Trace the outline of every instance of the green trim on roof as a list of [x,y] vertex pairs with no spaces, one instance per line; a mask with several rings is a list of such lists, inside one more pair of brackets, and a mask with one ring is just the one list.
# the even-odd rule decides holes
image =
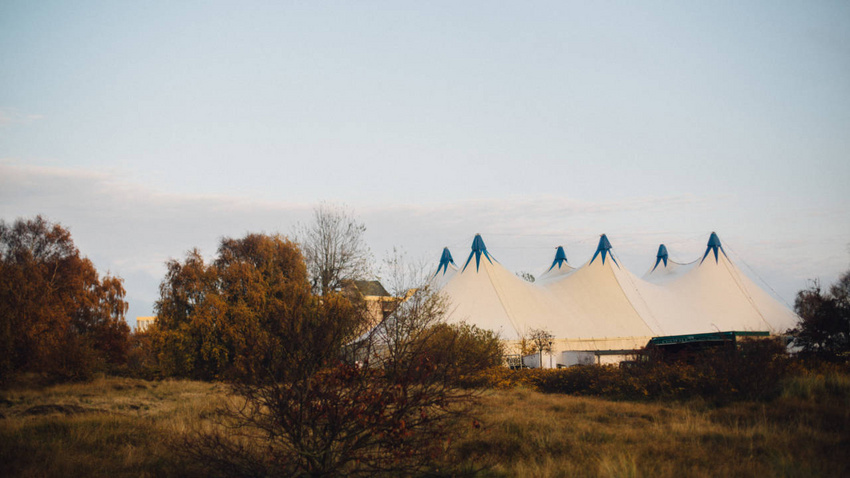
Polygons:
[[659,346],[697,342],[726,341],[734,340],[737,337],[767,337],[771,333],[764,331],[728,331],[726,332],[718,332],[695,334],[653,337],[647,345]]

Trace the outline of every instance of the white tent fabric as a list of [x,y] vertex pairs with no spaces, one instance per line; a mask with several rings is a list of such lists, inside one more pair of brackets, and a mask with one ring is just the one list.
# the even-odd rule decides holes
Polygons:
[[643,280],[656,284],[662,284],[675,279],[686,273],[697,264],[699,260],[684,264],[669,259],[667,250],[665,244],[660,244],[655,265],[643,276]]
[[481,237],[477,235],[468,259],[462,268],[455,268],[441,260],[441,266],[432,279],[432,287],[444,295],[450,304],[449,320],[466,322],[498,332],[504,340],[518,341],[532,329],[546,330],[553,334],[557,350],[625,350],[641,347],[653,336],[676,335],[724,331],[764,331],[779,335],[796,324],[797,316],[745,276],[727,257],[716,234],[712,233],[703,259],[687,264],[681,264],[668,260],[666,247],[660,246],[656,266],[640,279],[618,263],[606,236],[602,235],[594,257],[579,268],[570,268],[560,247],[550,269],[535,283],[526,282],[505,269],[488,252]]
[[549,283],[573,272],[575,269],[569,265],[563,246],[558,246],[554,261],[547,271],[537,279],[536,283],[541,284]]

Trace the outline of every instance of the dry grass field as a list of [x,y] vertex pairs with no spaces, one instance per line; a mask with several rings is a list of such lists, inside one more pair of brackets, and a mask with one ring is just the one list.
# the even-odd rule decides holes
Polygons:
[[539,477],[598,476],[624,477],[769,476],[850,476],[850,418],[846,394],[842,403],[818,403],[793,397],[783,397],[771,403],[737,403],[718,408],[696,401],[685,403],[650,403],[616,402],[594,398],[542,394],[522,389],[486,394],[480,412],[486,424],[482,433],[466,437],[460,444],[460,455],[488,468],[482,476],[535,476]]
[[225,386],[218,384],[177,380],[151,381],[108,377],[86,383],[58,385],[46,388],[15,388],[2,392],[0,411],[5,417],[0,422],[0,476],[54,476],[58,477],[95,476],[206,476],[196,465],[183,459],[174,449],[181,436],[217,407],[225,396]]
[[[439,475],[504,476],[601,476],[610,477],[753,476],[850,476],[850,376],[814,374],[789,380],[781,397],[768,403],[739,402],[720,407],[699,401],[679,402],[617,402],[603,399],[541,393],[525,388],[481,392],[476,421],[471,421],[440,468]],[[183,437],[207,423],[210,413],[226,399],[225,385],[176,380],[152,381],[108,377],[81,384],[13,388],[0,393],[0,476],[112,476],[209,476],[207,471],[178,452]]]

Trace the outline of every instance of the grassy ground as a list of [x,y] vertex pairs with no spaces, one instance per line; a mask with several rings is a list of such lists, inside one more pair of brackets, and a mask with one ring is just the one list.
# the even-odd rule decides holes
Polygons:
[[850,439],[850,418],[846,404],[820,404],[789,397],[767,404],[739,403],[717,408],[698,402],[665,404],[617,402],[588,398],[542,394],[526,390],[511,390],[504,392],[488,393],[483,400],[481,413],[485,420],[483,432],[465,437],[460,444],[460,455],[480,465],[490,466],[483,476],[535,476],[539,477],[574,476],[692,476],[850,476]]
[[171,380],[156,382],[119,378],[101,378],[89,383],[60,385],[46,388],[14,388],[0,393],[0,412],[5,416],[0,422],[0,476],[54,476],[58,477],[93,476],[204,476],[197,466],[174,453],[174,446],[183,434],[218,405],[224,396],[224,386],[217,384]]
[[[850,476],[850,379],[845,375],[800,377],[788,382],[783,396],[769,403],[734,403],[720,408],[697,400],[685,403],[638,403],[559,395],[548,395],[522,388],[484,392],[477,413],[478,419],[456,443],[455,453],[446,469],[461,471],[477,470],[476,476],[789,476]],[[225,398],[225,387],[217,384],[183,381],[152,382],[119,378],[102,378],[89,383],[17,388],[0,392],[0,476],[207,476],[198,465],[174,452],[183,435],[200,424]]]

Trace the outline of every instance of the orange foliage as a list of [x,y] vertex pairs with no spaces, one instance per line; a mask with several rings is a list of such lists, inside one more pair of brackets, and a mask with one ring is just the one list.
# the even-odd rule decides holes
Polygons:
[[122,279],[106,275],[101,281],[92,262],[81,256],[74,245],[69,232],[58,224],[51,224],[40,216],[30,220],[20,219],[10,225],[0,221],[0,380],[14,372],[39,372],[62,378],[84,378],[94,371],[124,361],[127,353],[129,330],[124,317],[127,309]]
[[363,321],[362,310],[337,294],[330,294],[322,298],[312,295],[304,263],[297,245],[282,236],[250,234],[240,239],[223,238],[215,260],[208,265],[197,250],[190,251],[183,262],[169,261],[167,274],[160,287],[160,300],[156,303],[157,321],[150,333],[149,344],[156,356],[160,374],[167,376],[180,376],[201,379],[248,379],[271,370],[286,370],[274,365],[281,361],[306,366],[304,357],[317,355],[307,347],[325,350],[323,360],[337,359],[336,355],[354,327],[349,325]]

